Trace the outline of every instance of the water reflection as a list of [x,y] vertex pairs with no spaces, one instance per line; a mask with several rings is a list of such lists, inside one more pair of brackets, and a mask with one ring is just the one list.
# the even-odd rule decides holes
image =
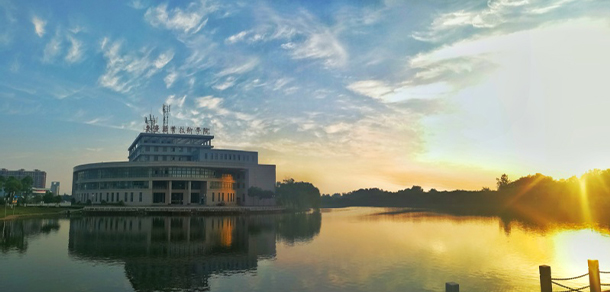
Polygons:
[[35,219],[33,220],[22,220],[2,221],[2,232],[0,238],[0,251],[3,253],[7,253],[11,251],[16,251],[20,253],[26,253],[29,244],[29,240],[31,240],[42,234],[47,234],[58,231],[60,227],[58,219]]
[[210,289],[209,278],[214,275],[225,275],[251,273],[256,271],[259,260],[276,258],[276,239],[290,242],[309,241],[320,232],[321,220],[320,213],[305,214],[211,217],[84,217],[70,220],[69,243],[69,252],[72,257],[83,260],[124,264],[126,275],[135,291],[179,290],[194,291],[205,291]]

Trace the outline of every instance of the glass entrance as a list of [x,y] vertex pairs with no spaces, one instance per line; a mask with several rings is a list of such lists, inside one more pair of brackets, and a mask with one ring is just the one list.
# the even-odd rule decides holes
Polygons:
[[171,198],[171,204],[183,204],[183,193],[172,193]]
[[191,193],[191,197],[190,202],[192,204],[199,204],[199,193]]

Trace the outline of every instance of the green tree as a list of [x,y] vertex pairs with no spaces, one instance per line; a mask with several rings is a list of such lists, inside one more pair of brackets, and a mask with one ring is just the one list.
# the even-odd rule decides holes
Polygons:
[[260,199],[269,198],[273,198],[275,195],[273,191],[265,190],[260,189],[262,188],[256,187],[250,187],[248,190],[248,196],[262,198]]
[[46,203],[52,203],[54,202],[54,198],[53,193],[52,193],[49,191],[47,191],[43,197],[43,202]]
[[28,176],[25,176],[21,181],[22,187],[21,191],[23,194],[23,201],[26,202],[28,197],[31,193],[32,191],[33,181],[32,177]]
[[503,174],[500,178],[496,178],[497,184],[498,191],[503,189],[511,183],[511,182],[509,179],[507,174]]
[[319,189],[307,182],[295,182],[295,180],[291,178],[292,179],[286,179],[282,182],[278,182],[276,185],[276,196],[278,204],[279,204],[288,208],[297,209],[307,209],[311,208],[315,209],[319,209],[321,200]]
[[21,181],[12,176],[8,178],[4,184],[4,190],[7,196],[8,196],[9,202],[12,202],[12,198],[16,195],[16,193],[21,191],[22,189],[22,185]]

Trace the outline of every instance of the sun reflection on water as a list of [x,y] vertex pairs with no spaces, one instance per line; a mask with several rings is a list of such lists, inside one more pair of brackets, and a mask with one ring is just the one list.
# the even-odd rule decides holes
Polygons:
[[[604,232],[591,227],[587,229],[573,230],[562,230],[555,233],[552,237],[554,248],[554,261],[557,267],[551,267],[558,272],[566,273],[566,276],[573,276],[583,274],[587,272],[587,259],[595,259],[599,260],[601,271],[610,271],[610,236]],[[565,277],[553,271],[554,277]],[[602,281],[607,278],[605,282],[609,282],[610,278],[602,276]]]

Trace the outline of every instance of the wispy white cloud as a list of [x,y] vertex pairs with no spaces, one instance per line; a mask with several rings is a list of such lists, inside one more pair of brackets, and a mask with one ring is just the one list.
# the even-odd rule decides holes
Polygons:
[[75,38],[71,36],[68,36],[68,39],[71,45],[65,58],[66,61],[70,63],[74,63],[79,61],[82,59],[83,53],[83,43]]
[[138,10],[146,8],[146,6],[143,2],[142,0],[133,0],[128,3],[128,7],[129,6],[135,9],[139,9]]
[[166,76],[164,79],[165,85],[166,83],[166,88],[168,88],[169,89],[174,83],[178,77],[178,73],[173,70],[171,70]]
[[157,69],[161,69],[162,68],[166,65],[172,60],[174,56],[174,52],[171,50],[168,51],[160,54],[156,60],[154,61],[154,65]]
[[77,25],[67,30],[69,31],[73,34],[77,34],[85,31],[85,28],[79,25]]
[[[547,13],[574,1],[575,0],[489,0],[485,8],[479,9],[470,8],[439,14],[432,22],[427,30],[414,32],[411,37],[423,41],[437,42],[448,38],[454,35],[452,32],[457,29],[472,27],[476,29],[492,29],[505,24],[524,22],[531,14],[533,16]],[[528,22],[536,23],[545,19],[533,19]]]
[[217,7],[213,5],[209,5],[205,2],[193,2],[183,9],[177,7],[168,10],[168,4],[162,4],[156,7],[152,7],[147,10],[145,14],[145,19],[152,25],[156,27],[162,27],[170,30],[174,30],[186,34],[195,34],[207,23],[208,19],[206,16],[217,9]]
[[351,125],[344,122],[340,122],[338,123],[332,124],[324,128],[324,131],[329,134],[333,134],[341,132],[348,131],[352,127]]
[[348,56],[347,52],[334,34],[329,30],[322,30],[322,31],[311,33],[305,42],[299,45],[295,45],[285,49],[292,50],[292,55],[294,59],[319,59],[324,60],[324,64],[328,67],[335,67],[344,65],[346,63]]
[[218,73],[217,72],[217,76],[222,77],[227,75],[238,74],[242,74],[252,70],[259,64],[259,60],[257,58],[253,58],[241,64],[230,67],[224,69]]
[[62,48],[62,40],[58,33],[47,43],[47,44],[44,49],[43,54],[43,62],[48,63],[52,62],[55,58],[59,55]]
[[45,33],[45,31],[46,21],[45,21],[41,19],[36,16],[35,15],[32,19],[32,23],[34,24],[35,32],[39,37],[42,37]]
[[231,36],[227,38],[226,37],[225,43],[232,44],[241,41],[246,37],[247,33],[246,31],[243,31]]
[[383,81],[379,80],[365,80],[361,81],[354,82],[348,85],[346,88],[354,92],[367,96],[377,99],[381,99],[385,95],[392,92],[394,90],[390,86]]
[[224,80],[224,82],[217,84],[214,85],[213,88],[218,90],[222,91],[231,87],[235,85],[236,79],[236,78],[230,76]]
[[[182,108],[184,105],[186,99],[186,95],[185,94],[182,98],[178,98],[174,95],[170,95],[165,101],[165,104],[179,108]],[[175,107],[174,109],[176,109]]]
[[[125,54],[121,54],[121,48],[122,44],[119,40],[111,43],[106,37],[101,42],[100,46],[106,61],[106,71],[99,79],[100,85],[118,92],[127,93],[135,87],[139,87],[149,78],[157,73],[169,63],[173,58],[174,54],[172,50],[167,51],[159,54],[156,58],[152,58],[153,50],[151,49],[142,50]],[[175,81],[167,79],[166,83],[171,85],[168,81]]]
[[339,41],[338,34],[339,29],[335,29],[324,24],[309,12],[302,10],[293,15],[281,16],[271,9],[266,8],[260,10],[261,16],[261,23],[253,29],[246,31],[242,31],[226,39],[225,42],[230,44],[244,41],[249,43],[264,42],[275,40],[283,40],[287,41],[279,46],[288,51],[293,59],[297,60],[306,59],[321,60],[326,67],[338,67],[346,64],[348,57],[348,53],[343,44]]

